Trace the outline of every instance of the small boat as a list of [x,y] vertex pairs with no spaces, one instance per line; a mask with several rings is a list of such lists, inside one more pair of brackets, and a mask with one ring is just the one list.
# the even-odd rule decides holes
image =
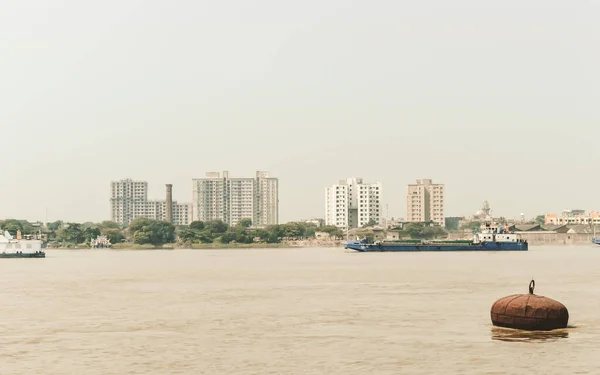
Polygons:
[[407,252],[430,251],[528,251],[528,242],[522,239],[520,235],[513,232],[509,232],[507,228],[500,227],[487,223],[483,223],[481,229],[481,233],[474,234],[473,240],[407,240],[385,241],[370,242],[363,240],[348,241],[344,243],[344,248],[355,250],[359,252]]
[[107,237],[108,236],[99,236],[95,239],[90,240],[90,247],[94,249],[99,249],[110,248],[112,245],[110,241]]
[[0,235],[0,258],[45,258],[45,253],[42,245],[42,241],[37,239],[23,239],[20,230],[18,230],[16,239],[7,231]]

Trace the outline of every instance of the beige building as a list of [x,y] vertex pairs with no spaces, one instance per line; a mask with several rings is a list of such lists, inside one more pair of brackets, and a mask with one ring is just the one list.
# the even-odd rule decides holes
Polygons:
[[230,178],[228,172],[225,171],[221,173],[215,172],[208,172],[204,178],[193,179],[193,214],[194,220],[204,221],[221,220],[229,225],[235,225],[243,218],[251,219],[254,226],[264,226],[278,224],[278,178],[269,177],[267,172],[257,170],[255,178]]
[[[157,220],[168,221],[167,214],[168,211],[167,206],[167,202],[163,200],[150,200],[141,205],[140,206],[140,211],[137,216],[141,216]],[[188,225],[191,223],[192,213],[192,204],[180,204],[173,200],[171,210],[171,222],[175,225]]]
[[409,222],[427,222],[431,221],[443,226],[445,225],[444,206],[444,192],[445,188],[443,184],[433,184],[432,179],[420,179],[414,184],[407,185],[407,193],[406,220]]
[[[111,182],[111,196],[110,201],[111,207],[110,220],[125,226],[129,225],[132,220],[138,217],[144,217],[156,220],[167,220],[167,201],[159,200],[148,200],[148,183],[145,181],[134,181],[130,179]],[[189,225],[191,218],[191,204],[179,204],[174,200],[171,207],[172,215],[172,223],[175,225]]]
[[585,210],[565,210],[560,214],[550,213],[545,215],[545,224],[550,225],[581,225],[600,224],[600,213],[596,212],[590,212],[586,213]]

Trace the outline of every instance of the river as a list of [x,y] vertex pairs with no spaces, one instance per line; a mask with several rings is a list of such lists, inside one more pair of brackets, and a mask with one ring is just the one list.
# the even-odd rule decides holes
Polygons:
[[[0,374],[12,374],[146,374],[344,374],[594,374],[600,366],[597,350],[600,338],[600,246],[589,246],[531,247],[528,252],[478,253],[353,253],[340,248],[294,249],[126,251],[96,250],[48,250],[46,259],[2,259],[0,263],[2,278],[0,317]],[[529,334],[494,328],[490,321],[490,307],[496,299],[514,293],[527,293],[530,279],[535,277],[536,293],[558,300],[569,308],[570,328],[549,334]]]

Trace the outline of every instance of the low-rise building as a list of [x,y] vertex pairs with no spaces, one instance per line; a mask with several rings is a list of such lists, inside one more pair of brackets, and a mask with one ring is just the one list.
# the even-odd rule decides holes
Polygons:
[[544,216],[544,221],[546,225],[573,225],[600,224],[600,212],[589,212],[587,213],[583,210],[564,210],[561,214],[549,213]]

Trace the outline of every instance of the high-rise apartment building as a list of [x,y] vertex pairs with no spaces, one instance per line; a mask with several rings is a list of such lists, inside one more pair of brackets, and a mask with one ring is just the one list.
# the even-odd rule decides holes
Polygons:
[[[134,181],[130,179],[111,182],[111,210],[110,219],[115,222],[121,225],[127,225],[137,217],[144,217],[156,220],[168,220],[169,216],[167,212],[169,204],[167,201],[155,200],[148,200],[148,183],[144,181]],[[179,204],[174,200],[170,206],[171,212],[171,222],[175,225],[190,225],[192,208],[190,204]],[[168,196],[170,193],[171,185],[167,186]]]
[[348,178],[345,180],[341,180],[338,184],[325,188],[325,225],[333,225],[345,229],[355,228],[364,226],[368,224],[381,224],[381,196],[382,192],[381,183],[377,182],[375,183],[365,184],[362,178]]
[[126,180],[115,181],[111,182],[111,196],[110,200],[111,204],[111,213],[110,217],[112,221],[122,225],[128,225],[135,217],[139,216],[143,206],[147,200],[148,188],[147,182],[143,181],[134,181],[130,179],[124,179]]
[[278,205],[279,201],[278,196],[278,178],[270,178],[267,172],[261,171],[256,171],[256,178],[254,179],[255,185],[255,195],[253,223],[260,226],[278,224]]
[[444,205],[444,184],[433,184],[431,179],[420,179],[414,184],[407,185],[407,207],[406,218],[408,222],[435,222],[441,226],[445,226]]
[[221,220],[230,225],[235,225],[242,219],[247,218],[252,220],[254,226],[264,226],[278,224],[278,178],[269,177],[268,172],[256,171],[256,178],[230,178],[228,172],[225,171],[221,173],[215,172],[208,172],[205,178],[198,178],[193,180],[193,214],[194,220],[204,221],[213,220]]

